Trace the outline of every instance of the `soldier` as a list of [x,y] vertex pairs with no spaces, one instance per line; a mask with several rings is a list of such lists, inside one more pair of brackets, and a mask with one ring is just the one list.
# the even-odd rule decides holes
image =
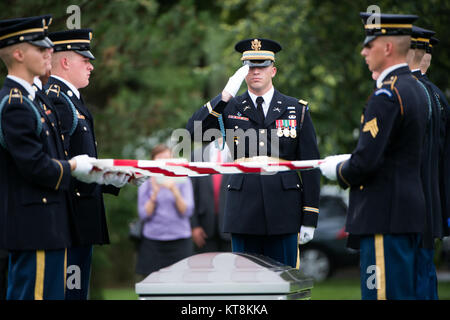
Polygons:
[[350,188],[350,199],[346,227],[352,239],[359,238],[360,255],[361,289],[362,299],[412,299],[416,298],[415,285],[415,267],[420,237],[425,221],[425,202],[420,173],[422,150],[428,113],[425,92],[413,77],[405,60],[410,46],[412,23],[418,16],[408,15],[380,14],[380,23],[372,23],[374,17],[367,13],[360,13],[366,32],[364,47],[361,52],[377,83],[377,88],[371,96],[361,117],[360,135],[356,148],[350,157],[331,156],[321,166],[321,171],[327,178],[337,180],[342,188]]
[[[207,103],[194,114],[189,121],[187,127],[191,134],[195,132],[194,121],[200,121],[204,133],[207,129],[224,127],[228,130],[226,140],[234,160],[241,161],[240,156],[246,158],[265,155],[290,160],[319,159],[315,132],[306,101],[293,98],[282,94],[273,87],[272,80],[277,72],[275,65],[275,53],[282,49],[280,44],[272,40],[255,38],[241,41],[235,45],[235,49],[242,54],[243,65],[229,80],[222,93]],[[298,233],[300,229],[300,242],[306,242],[312,239],[319,213],[320,173],[316,170],[305,172],[283,172],[271,175],[249,174],[235,174],[229,178],[223,231],[231,234],[233,252],[246,252],[266,255],[286,265],[296,267],[298,251]],[[248,90],[240,96],[236,95],[245,77]]]
[[448,232],[445,204],[445,182],[448,176],[443,169],[446,165],[445,157],[449,151],[445,150],[446,130],[448,107],[441,99],[435,87],[424,74],[428,67],[422,72],[420,67],[426,54],[431,55],[430,42],[435,32],[433,31],[413,26],[411,46],[408,62],[413,74],[420,82],[427,94],[429,114],[426,138],[424,145],[422,164],[422,179],[425,195],[427,211],[427,217],[417,261],[417,298],[422,300],[429,299],[438,300],[436,269],[434,263],[434,253],[435,239],[442,239]]
[[2,206],[0,210],[0,247],[9,250],[9,265],[7,299],[64,299],[65,278],[66,248],[71,245],[70,222],[70,213],[68,191],[72,175],[81,178],[88,175],[92,167],[87,156],[75,157],[69,160],[64,160],[62,143],[57,127],[53,126],[44,107],[35,97],[35,91],[32,86],[34,77],[44,75],[47,68],[46,64],[52,52],[52,42],[45,36],[46,20],[43,16],[30,18],[5,20],[0,22],[0,57],[8,69],[8,75],[0,92],[0,202]]
[[[49,37],[54,42],[54,52],[52,60],[52,73],[45,87],[46,92],[60,118],[66,156],[71,157],[82,154],[87,154],[93,157],[97,158],[97,143],[95,139],[93,117],[85,104],[79,90],[89,85],[89,78],[93,68],[91,61],[95,59],[90,50],[90,43],[93,32],[89,29],[78,29],[73,30],[50,33]],[[70,187],[71,202],[73,207],[75,229],[73,246],[68,249],[68,279],[66,295],[66,299],[87,299],[88,294],[93,244],[109,244],[109,239],[102,193],[105,192],[117,195],[120,187],[124,186],[128,181],[129,176],[125,174],[116,175],[99,173],[99,175],[93,175],[91,183],[85,183],[74,179]],[[70,277],[72,275],[82,275],[79,287]],[[111,184],[106,186],[98,184]]]

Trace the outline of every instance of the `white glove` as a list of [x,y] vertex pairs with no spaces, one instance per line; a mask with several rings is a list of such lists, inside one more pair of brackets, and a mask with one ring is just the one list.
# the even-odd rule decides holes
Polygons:
[[151,177],[147,176],[141,175],[143,176],[132,176],[130,180],[130,183],[138,187],[140,187],[146,180],[150,178]]
[[124,186],[128,183],[130,178],[130,174],[123,172],[105,172],[103,176],[104,184],[107,185],[112,185],[118,188],[120,188]]
[[336,167],[339,163],[349,159],[351,156],[351,154],[344,154],[340,155],[335,155],[326,157],[323,162],[319,165],[322,174],[326,177],[331,180],[336,180]]
[[227,92],[234,97],[235,97],[243,81],[247,75],[249,71],[249,67],[248,65],[244,65],[238,69],[232,77],[230,77],[224,89]]
[[312,240],[314,235],[315,228],[314,227],[306,226],[301,226],[300,231],[299,244],[304,244]]
[[92,158],[85,154],[81,155],[79,155],[72,158],[76,163],[76,168],[71,172],[72,176],[73,176],[79,180],[85,182],[81,179],[86,179],[93,168],[92,161],[97,159],[93,158]]

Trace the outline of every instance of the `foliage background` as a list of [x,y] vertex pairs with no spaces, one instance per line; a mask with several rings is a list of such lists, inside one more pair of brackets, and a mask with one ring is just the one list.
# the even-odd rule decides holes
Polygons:
[[[191,114],[222,89],[228,79],[240,65],[240,55],[234,51],[234,44],[239,40],[256,37],[276,39],[284,48],[277,56],[278,72],[273,84],[283,93],[309,101],[322,155],[351,152],[355,145],[361,109],[373,86],[369,72],[360,54],[364,37],[362,25],[358,13],[374,3],[384,12],[417,14],[420,18],[416,24],[436,31],[440,42],[434,53],[429,76],[449,97],[450,38],[447,30],[450,25],[450,0],[411,1],[371,0],[316,1],[312,0],[169,0],[101,1],[97,0],[69,1],[43,0],[39,1],[3,0],[0,4],[0,19],[52,13],[54,19],[49,31],[65,30],[68,17],[66,10],[69,5],[76,4],[81,8],[81,27],[94,29],[93,52],[96,57],[91,83],[82,92],[96,120],[96,132],[100,158],[147,158],[152,146],[170,136],[173,129],[184,127]],[[91,297],[100,298],[102,287],[127,284],[133,287],[135,249],[127,237],[128,224],[136,215],[136,187],[126,186],[117,197],[105,196],[111,240],[110,246],[95,247]],[[2,64],[0,71],[2,78],[7,72]]]

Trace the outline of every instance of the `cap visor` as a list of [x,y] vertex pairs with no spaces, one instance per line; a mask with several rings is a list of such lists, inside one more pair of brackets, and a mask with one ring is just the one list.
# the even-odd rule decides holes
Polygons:
[[95,60],[95,58],[92,53],[88,50],[82,50],[84,51],[79,50],[75,50],[75,52],[77,52],[79,54],[92,60]]
[[274,62],[271,60],[244,60],[243,63],[244,65],[248,65],[250,67],[265,67],[269,66]]
[[376,38],[376,36],[372,36],[374,35],[370,36],[366,36],[365,40],[364,38],[363,46],[365,46]]
[[53,46],[53,42],[47,37],[44,38],[44,39],[32,41],[29,41],[29,43],[35,46],[47,48],[52,48]]

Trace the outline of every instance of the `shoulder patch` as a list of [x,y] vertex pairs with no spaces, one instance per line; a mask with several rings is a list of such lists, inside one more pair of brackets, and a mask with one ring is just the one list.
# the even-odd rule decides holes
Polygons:
[[23,103],[23,99],[22,92],[17,88],[12,88],[10,91],[8,102],[9,103],[11,103],[11,100],[14,99],[20,99],[20,103]]
[[389,96],[387,97],[392,97],[393,95],[391,91],[387,89],[383,88],[382,89],[378,89],[374,94],[376,96],[383,94]]
[[60,86],[56,84],[52,84],[47,90],[46,93],[48,96],[50,92],[51,92],[55,93],[57,97],[59,97],[60,91]]

